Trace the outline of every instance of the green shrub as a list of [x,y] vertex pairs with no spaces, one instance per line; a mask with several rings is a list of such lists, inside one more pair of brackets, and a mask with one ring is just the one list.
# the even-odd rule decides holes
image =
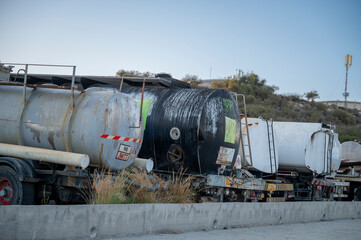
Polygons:
[[341,123],[345,125],[354,125],[356,123],[354,115],[351,114],[345,110],[340,109],[336,109],[331,113],[331,117],[333,117],[336,121],[336,123]]
[[354,125],[350,125],[352,126],[341,126],[337,127],[336,132],[339,133],[339,139],[341,143],[347,141],[356,141],[360,142],[361,140],[361,130],[360,126]]

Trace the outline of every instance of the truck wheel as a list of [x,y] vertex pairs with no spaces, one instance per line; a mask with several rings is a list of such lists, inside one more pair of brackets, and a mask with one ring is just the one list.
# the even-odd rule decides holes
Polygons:
[[18,177],[16,172],[11,168],[7,166],[0,166],[0,205],[12,205],[29,204],[33,204],[34,198],[34,186],[29,183],[21,183]]

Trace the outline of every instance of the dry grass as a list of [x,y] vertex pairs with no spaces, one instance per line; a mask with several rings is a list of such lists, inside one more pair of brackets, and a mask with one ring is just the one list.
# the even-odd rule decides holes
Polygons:
[[93,191],[90,197],[90,203],[97,204],[119,204],[126,203],[127,198],[126,193],[128,187],[124,180],[125,176],[125,172],[122,172],[114,176],[110,175],[110,171],[102,171],[100,172],[95,172],[93,180]]
[[[174,173],[167,181],[154,174],[149,175],[146,171],[136,168],[130,168],[112,176],[109,171],[102,171],[94,174],[93,189],[89,203],[98,204],[113,204],[136,203],[189,203],[194,202],[196,193],[192,185],[192,177],[185,177],[182,170],[176,174]],[[153,187],[155,183],[155,179],[159,184],[159,188],[155,191],[150,191],[149,188]],[[138,184],[142,186],[134,186]]]
[[179,173],[173,173],[170,179],[164,183],[169,187],[166,189],[160,189],[162,202],[171,203],[190,203],[195,201],[196,193],[195,189],[192,185],[192,177],[188,176],[184,176],[184,173],[182,169]]

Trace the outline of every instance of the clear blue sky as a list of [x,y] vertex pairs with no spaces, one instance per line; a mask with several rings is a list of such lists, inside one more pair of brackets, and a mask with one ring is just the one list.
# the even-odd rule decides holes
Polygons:
[[[196,0],[184,1],[133,0],[125,1],[36,1],[0,0],[0,20],[1,24],[0,45],[0,61],[5,62],[13,62],[67,64],[77,65],[77,73],[84,75],[113,75],[120,69],[170,73],[177,78],[181,78],[186,74],[193,74],[208,80],[212,66],[212,78],[223,77],[236,73],[236,69],[256,73],[270,85],[275,85],[280,88],[279,93],[304,93],[311,90],[318,90],[322,100],[331,100],[342,99],[345,77],[344,55],[348,53],[353,55],[353,64],[349,72],[349,84],[350,100],[361,101],[361,1],[341,0],[283,1],[279,0],[229,1]],[[45,72],[39,69],[31,68],[31,72]]]

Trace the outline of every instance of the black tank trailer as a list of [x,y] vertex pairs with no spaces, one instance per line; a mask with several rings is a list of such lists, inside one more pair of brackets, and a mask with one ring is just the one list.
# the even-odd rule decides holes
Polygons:
[[[240,119],[237,104],[229,92],[225,90],[205,89],[195,89],[174,87],[169,89],[161,88],[146,88],[144,93],[143,112],[143,120],[145,129],[144,136],[144,141],[139,156],[143,158],[153,158],[155,162],[155,169],[159,171],[177,171],[181,168],[189,173],[196,174],[216,174],[221,170],[233,168],[238,152],[240,144]],[[131,95],[140,103],[142,90],[139,88],[124,86],[122,91]]]

